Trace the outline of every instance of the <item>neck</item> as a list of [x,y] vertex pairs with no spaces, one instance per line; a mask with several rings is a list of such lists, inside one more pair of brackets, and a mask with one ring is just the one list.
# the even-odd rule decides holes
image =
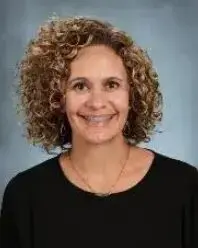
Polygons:
[[113,140],[112,140],[107,143],[97,145],[88,143],[82,141],[78,141],[73,140],[72,145],[71,160],[80,171],[84,172],[88,175],[92,176],[97,175],[103,175],[107,176],[117,172],[126,161],[129,150],[129,146],[122,136],[118,138]]

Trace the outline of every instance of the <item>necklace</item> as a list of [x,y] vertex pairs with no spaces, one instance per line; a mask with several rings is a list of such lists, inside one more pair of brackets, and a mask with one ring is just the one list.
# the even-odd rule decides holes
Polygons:
[[113,184],[108,192],[104,193],[96,192],[90,184],[89,185],[88,179],[83,176],[79,171],[74,164],[71,159],[71,155],[70,158],[71,165],[73,169],[81,180],[85,183],[92,193],[93,193],[97,196],[102,197],[106,197],[112,194],[113,193],[113,189],[114,189],[121,176],[128,161],[130,153],[130,146],[128,149],[127,156],[124,163],[123,164],[119,173],[114,184]]

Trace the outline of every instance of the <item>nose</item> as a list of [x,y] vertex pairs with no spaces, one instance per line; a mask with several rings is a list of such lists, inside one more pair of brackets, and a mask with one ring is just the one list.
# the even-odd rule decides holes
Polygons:
[[93,90],[90,92],[88,100],[87,99],[86,105],[87,107],[93,109],[91,110],[96,110],[103,109],[105,106],[105,93],[100,90],[96,89],[98,90]]

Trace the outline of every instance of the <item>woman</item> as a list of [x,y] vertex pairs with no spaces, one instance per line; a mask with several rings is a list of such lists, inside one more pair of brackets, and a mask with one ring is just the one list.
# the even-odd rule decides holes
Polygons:
[[19,93],[27,131],[27,137],[34,144],[40,144],[48,153],[57,148],[61,148],[61,152],[53,158],[18,174],[8,184],[4,194],[1,215],[1,247],[39,248],[86,247],[111,247],[198,248],[198,174],[196,168],[186,163],[138,146],[139,142],[148,142],[157,122],[161,121],[162,96],[159,89],[158,77],[147,54],[124,32],[118,30],[108,23],[86,18],[71,18],[50,21],[41,27],[37,37],[31,41],[19,68],[20,78]]

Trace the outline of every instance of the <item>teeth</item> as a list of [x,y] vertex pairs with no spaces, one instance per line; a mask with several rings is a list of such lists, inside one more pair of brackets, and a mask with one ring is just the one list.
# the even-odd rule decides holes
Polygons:
[[103,122],[109,120],[112,116],[113,115],[109,115],[107,116],[84,116],[85,119],[91,122],[97,122],[95,123],[99,122]]

